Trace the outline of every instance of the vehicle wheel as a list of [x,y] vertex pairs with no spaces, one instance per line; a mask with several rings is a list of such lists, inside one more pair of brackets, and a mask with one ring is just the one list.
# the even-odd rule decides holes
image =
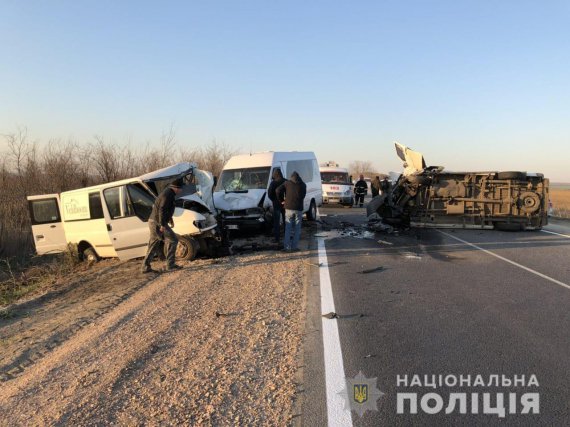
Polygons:
[[517,180],[526,180],[526,172],[514,171],[507,171],[505,172],[498,172],[497,177],[497,179],[502,180],[510,180],[508,179]]
[[92,264],[98,262],[99,258],[95,250],[91,247],[87,248],[83,252],[82,258],[90,264]]
[[[182,236],[178,236],[179,241],[176,250],[176,259],[188,261],[194,260],[197,255],[200,247],[198,242],[194,239],[190,237]],[[166,255],[166,244],[164,251]]]
[[310,205],[309,209],[306,214],[309,221],[315,221],[317,217],[316,206],[314,200],[312,200]]
[[503,231],[519,231],[523,230],[522,224],[518,223],[494,222],[494,227],[496,230]]

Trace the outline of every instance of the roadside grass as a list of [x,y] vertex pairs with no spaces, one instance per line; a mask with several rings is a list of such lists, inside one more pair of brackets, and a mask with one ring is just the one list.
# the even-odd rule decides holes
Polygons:
[[553,209],[552,216],[562,218],[570,218],[570,189],[556,189],[550,188],[550,201],[551,199]]
[[4,259],[0,260],[0,319],[7,319],[14,316],[6,306],[34,292],[39,289],[52,285],[65,276],[72,272],[80,261],[74,248],[70,247],[66,252],[59,254],[50,256],[38,257],[23,262],[16,259]]

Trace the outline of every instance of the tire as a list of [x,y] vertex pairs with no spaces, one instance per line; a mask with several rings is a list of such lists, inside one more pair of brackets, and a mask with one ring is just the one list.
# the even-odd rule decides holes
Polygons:
[[497,175],[497,179],[502,180],[526,180],[527,174],[526,176],[526,172],[514,171],[508,171],[504,172],[498,172]]
[[88,247],[83,251],[82,258],[90,264],[91,264],[95,263],[99,261],[99,257],[96,252],[92,247]]
[[314,199],[313,201],[312,199],[310,205],[309,209],[306,214],[307,218],[307,220],[311,221],[315,221],[317,217],[316,206]]
[[[188,261],[194,260],[198,253],[200,246],[198,242],[194,239],[190,237],[182,236],[178,236],[179,241],[176,250],[176,259]],[[166,244],[164,247],[165,256],[166,254]]]

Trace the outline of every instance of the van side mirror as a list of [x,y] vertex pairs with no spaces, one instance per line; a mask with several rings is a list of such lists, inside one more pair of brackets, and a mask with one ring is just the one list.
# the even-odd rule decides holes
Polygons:
[[218,181],[218,177],[216,176],[214,176],[213,179],[214,187],[217,186]]

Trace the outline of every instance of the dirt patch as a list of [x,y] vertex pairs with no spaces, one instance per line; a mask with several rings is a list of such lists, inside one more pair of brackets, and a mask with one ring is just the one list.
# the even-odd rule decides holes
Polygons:
[[144,423],[191,424],[283,425],[292,423],[295,417],[296,375],[303,328],[307,252],[292,254],[266,250],[213,260],[196,260],[178,272],[147,276],[139,273],[140,262],[106,261],[79,277],[47,292],[42,296],[14,307],[15,317],[1,320],[0,411],[3,415],[0,425],[75,424],[140,424]]

